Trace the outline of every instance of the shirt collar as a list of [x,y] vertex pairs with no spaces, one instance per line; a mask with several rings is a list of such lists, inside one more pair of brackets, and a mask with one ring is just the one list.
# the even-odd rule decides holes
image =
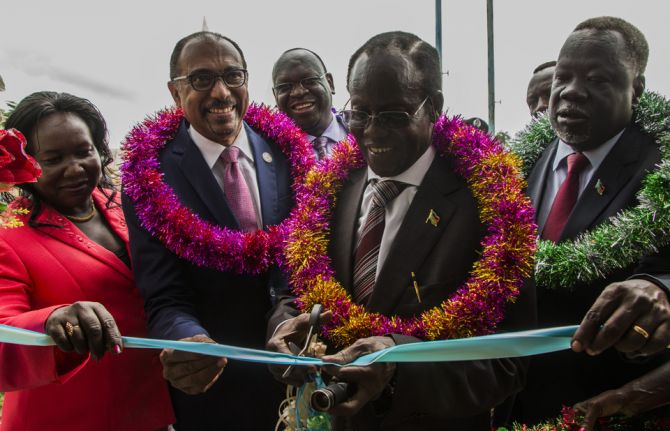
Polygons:
[[[207,138],[202,135],[193,127],[189,126],[188,131],[192,139],[201,152],[209,168],[212,169],[226,147]],[[232,145],[237,146],[240,151],[240,156],[247,158],[252,162],[254,161],[253,152],[252,154],[248,138],[244,125]]]
[[[625,129],[623,129],[618,133],[601,145],[593,149],[582,152],[589,161],[592,170],[596,170],[622,135]],[[561,161],[571,154],[575,152],[575,150],[563,141],[559,139],[559,142],[553,164],[553,171],[555,171],[559,168]]]
[[[347,131],[340,123],[337,119],[336,115],[331,112],[331,121],[328,126],[321,135],[321,136],[325,137],[334,142],[338,142],[344,139],[347,135]],[[317,137],[308,134],[308,138],[310,142],[314,141]]]
[[428,149],[419,158],[415,163],[402,173],[392,177],[381,177],[373,172],[369,166],[367,170],[368,176],[368,181],[373,179],[384,180],[392,180],[397,181],[418,187],[423,180],[435,157],[436,152],[433,146],[429,145]]

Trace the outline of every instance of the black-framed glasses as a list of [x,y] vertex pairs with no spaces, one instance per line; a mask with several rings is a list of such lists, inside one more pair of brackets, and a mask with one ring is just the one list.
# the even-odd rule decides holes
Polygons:
[[246,69],[232,69],[221,73],[209,72],[205,71],[192,73],[188,75],[176,77],[171,80],[174,82],[187,80],[195,91],[209,91],[214,85],[217,80],[221,79],[227,87],[232,88],[242,87],[247,82],[248,74]]
[[297,82],[286,83],[282,83],[277,85],[273,87],[273,91],[276,96],[282,96],[290,94],[294,87],[298,85],[309,91],[317,88],[323,85],[323,79],[327,73],[325,71],[323,75],[304,78]]
[[[412,119],[416,118],[419,113],[430,97],[428,95],[421,103],[413,114],[403,111],[383,111],[376,114],[370,114],[364,111],[352,110],[341,110],[340,114],[346,126],[351,129],[365,129],[373,120],[377,121],[380,126],[391,128],[403,128],[408,126]],[[348,101],[345,106],[349,103]]]

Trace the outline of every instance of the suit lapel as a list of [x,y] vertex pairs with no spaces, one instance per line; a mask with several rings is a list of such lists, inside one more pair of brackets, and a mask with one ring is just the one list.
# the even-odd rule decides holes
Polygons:
[[[130,280],[134,279],[132,272],[114,253],[91,240],[74,224],[54,209],[45,205],[36,222],[49,226],[41,227],[39,230],[55,239],[72,247],[109,266]],[[128,252],[128,233],[121,207],[118,202],[112,203],[112,208],[106,208],[107,197],[96,188],[93,195],[96,206],[114,232],[124,243]]]
[[[447,196],[465,185],[449,168],[446,161],[439,157],[435,157],[407,212],[396,237],[392,244],[387,257],[379,273],[368,307],[372,311],[388,314],[393,311],[411,281],[410,273],[417,271],[428,257],[436,242],[442,238],[453,214],[457,209]],[[440,218],[440,222],[436,226],[426,221],[432,209]]]
[[[174,145],[172,151],[179,160],[178,165],[183,175],[190,183],[194,192],[198,196],[213,218],[220,225],[236,228],[240,227],[228,205],[221,189],[200,151],[190,137],[184,122],[183,122],[174,141]],[[190,206],[186,202],[182,202]]]
[[328,254],[332,257],[333,268],[338,279],[349,293],[353,291],[353,255],[358,215],[362,198],[367,182],[367,168],[363,168],[353,172],[343,187],[342,191],[337,198],[337,202],[332,219],[332,228]]
[[[528,181],[527,193],[531,200],[533,207],[538,211],[541,207],[544,196],[544,191],[548,176],[552,169],[552,164],[558,145],[558,140],[556,138],[536,163],[529,176]],[[538,234],[540,234],[544,226],[540,226]]]
[[[633,144],[633,131],[630,127],[620,138],[593,175],[577,203],[567,222],[560,239],[573,239],[580,233],[590,229],[603,211],[607,208],[609,204],[637,171],[637,164],[640,154],[640,148]],[[605,192],[601,195],[596,192],[596,185],[600,179],[605,188]]]
[[276,163],[272,149],[266,140],[245,123],[244,125],[254,157],[256,175],[259,189],[260,203],[263,226],[273,225],[279,223],[278,193]]

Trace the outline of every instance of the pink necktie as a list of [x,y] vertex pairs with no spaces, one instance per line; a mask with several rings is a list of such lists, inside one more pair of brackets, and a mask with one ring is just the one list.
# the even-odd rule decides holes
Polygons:
[[379,251],[385,227],[385,206],[394,199],[406,188],[409,184],[387,180],[373,183],[372,188],[372,201],[354,257],[353,289],[354,293],[354,299],[357,303],[366,304],[374,289],[375,285]]
[[241,171],[238,164],[239,148],[235,146],[230,146],[220,155],[226,164],[224,179],[224,191],[228,204],[239,223],[240,228],[245,231],[252,231],[258,228],[254,207],[249,188]]
[[579,178],[582,171],[589,163],[588,159],[581,153],[574,153],[569,155],[567,159],[568,172],[567,176],[561,185],[557,193],[545,223],[542,235],[543,238],[554,242],[558,242],[569,217],[577,201],[579,193]]

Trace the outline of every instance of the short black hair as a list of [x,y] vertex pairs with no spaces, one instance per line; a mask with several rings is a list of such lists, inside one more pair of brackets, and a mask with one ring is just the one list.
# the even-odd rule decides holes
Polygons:
[[[33,156],[38,152],[39,142],[34,142],[33,137],[39,123],[48,116],[58,113],[70,113],[80,118],[87,126],[91,134],[94,145],[101,159],[102,174],[99,184],[99,188],[112,190],[111,196],[108,194],[108,206],[111,202],[116,192],[109,167],[114,160],[108,144],[108,131],[106,123],[101,113],[93,103],[86,99],[67,93],[61,93],[50,91],[42,91],[30,94],[18,103],[5,123],[7,129],[13,128],[20,131],[25,137],[27,141],[26,152]],[[40,199],[31,184],[23,184],[18,187],[32,197],[34,203],[29,222],[33,227],[35,218],[39,214],[41,207]]]
[[533,74],[535,74],[543,70],[551,67],[555,67],[557,63],[557,61],[553,60],[552,61],[548,61],[543,63],[539,65],[533,70]]
[[216,32],[204,31],[200,31],[184,37],[178,41],[173,49],[170,59],[170,79],[173,79],[178,76],[177,68],[177,64],[185,45],[192,40],[201,39],[224,40],[232,44],[239,53],[241,57],[244,68],[247,69],[247,64],[243,52],[237,43],[231,39]]
[[573,32],[584,30],[609,31],[615,31],[621,34],[625,43],[625,53],[626,59],[632,63],[638,75],[644,75],[649,55],[649,47],[646,39],[643,33],[636,27],[630,23],[618,17],[604,16],[586,19],[576,26]]
[[349,61],[347,75],[347,88],[350,81],[352,68],[360,56],[365,53],[370,54],[374,52],[396,49],[409,57],[423,74],[423,78],[420,84],[426,95],[432,95],[442,89],[442,75],[440,58],[436,48],[424,41],[414,34],[400,31],[394,31],[379,34],[371,38],[356,51],[351,57]]
[[313,55],[318,61],[322,67],[324,73],[327,73],[328,71],[322,58],[315,52],[309,49],[300,47],[296,47],[287,50],[282,53],[274,64],[272,71],[272,80],[274,81],[276,75],[277,69],[277,65],[279,62],[285,55],[294,51],[305,51]]

